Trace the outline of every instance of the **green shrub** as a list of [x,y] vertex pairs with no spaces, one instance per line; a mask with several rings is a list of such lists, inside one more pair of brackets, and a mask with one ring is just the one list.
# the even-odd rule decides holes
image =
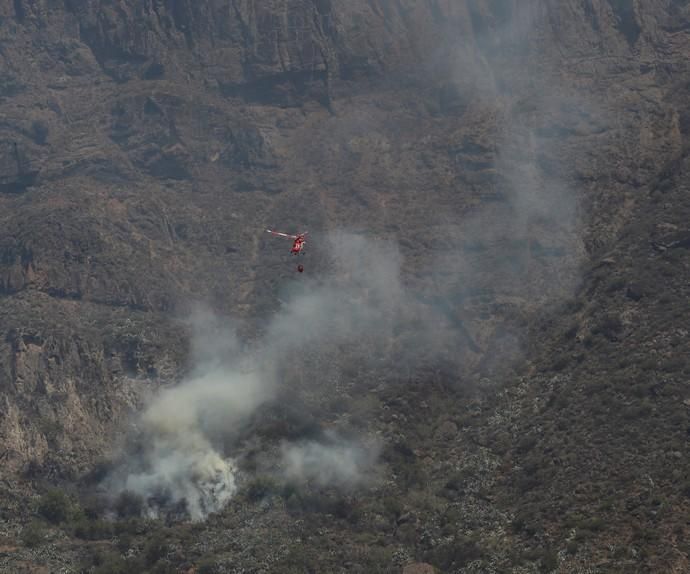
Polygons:
[[342,497],[333,502],[332,508],[332,512],[335,517],[346,520],[351,524],[357,524],[361,518],[361,511],[355,500]]
[[111,523],[100,519],[92,520],[85,518],[81,518],[73,524],[73,532],[75,537],[85,540],[102,540],[111,537],[113,533],[113,528]]
[[541,559],[541,568],[540,568],[542,572],[552,572],[558,568],[558,557],[557,553],[553,550],[549,550],[544,553]]
[[510,525],[515,533],[524,533],[532,537],[537,531],[536,523],[538,518],[531,512],[527,511],[522,511],[516,515]]
[[133,539],[130,533],[124,532],[119,534],[117,540],[117,548],[120,553],[125,554],[129,551],[132,546]]
[[640,404],[627,406],[623,409],[622,414],[623,418],[629,420],[634,420],[647,417],[651,415],[653,409],[649,401],[645,399]]
[[650,395],[650,390],[652,387],[649,383],[645,382],[639,382],[641,383],[634,384],[630,386],[630,394],[636,397],[641,399]]
[[534,436],[529,436],[529,435],[522,438],[517,445],[517,449],[518,453],[523,455],[527,453],[532,450],[537,443],[537,438]]
[[623,330],[623,324],[619,316],[615,314],[608,314],[599,321],[592,331],[593,334],[601,334],[608,339],[613,341],[617,339],[617,335]]
[[80,500],[79,500],[81,508],[85,517],[91,520],[95,520],[103,516],[108,504],[105,498],[97,495],[88,494],[80,496]]
[[572,323],[565,331],[563,335],[563,339],[567,341],[575,339],[576,336],[579,330],[579,323]]
[[72,504],[68,496],[61,490],[54,488],[45,493],[41,498],[38,507],[38,513],[50,522],[54,524],[59,524],[68,520],[72,511]]
[[682,488],[682,492],[684,496],[690,498],[690,481],[685,482],[685,483]]
[[177,574],[177,569],[170,564],[164,561],[160,561],[155,564],[148,572],[150,574]]
[[362,567],[360,571],[369,574],[398,574],[400,570],[395,564],[393,560],[394,549],[387,547],[370,547],[361,559]]
[[120,536],[124,534],[131,535],[135,535],[143,533],[146,529],[146,524],[144,520],[140,518],[129,518],[125,520],[117,521],[114,526],[116,534]]
[[593,532],[597,532],[603,529],[604,523],[603,519],[596,517],[592,517],[587,519],[580,524],[580,527],[588,530]]
[[394,496],[388,496],[383,499],[383,505],[384,511],[386,516],[393,521],[395,521],[399,518],[403,511],[403,507],[402,503],[398,497]]
[[687,361],[686,357],[682,357],[678,356],[680,357],[671,358],[664,360],[661,364],[660,368],[664,371],[670,373],[683,371]]
[[287,574],[298,573],[302,574],[307,573],[315,573],[329,570],[324,570],[323,557],[319,555],[318,551],[306,546],[296,544],[290,547],[288,552],[276,565],[277,567],[275,571]]
[[46,440],[51,447],[55,446],[57,440],[63,432],[62,424],[58,421],[46,418],[39,421],[39,427]]
[[399,479],[401,484],[408,490],[418,486],[425,485],[428,481],[428,476],[421,464],[414,462],[399,469]]
[[121,556],[113,552],[102,553],[98,552],[93,557],[93,562],[95,566],[94,574],[129,574],[138,570],[132,568],[133,565]]
[[143,553],[144,559],[148,567],[151,566],[166,555],[168,551],[168,546],[163,536],[160,532],[156,532],[147,542],[144,548]]
[[33,521],[23,528],[21,535],[21,540],[24,546],[31,548],[35,548],[43,542],[45,535],[45,528],[39,521]]
[[650,357],[643,360],[640,364],[640,368],[645,371],[651,371],[656,369],[657,367],[657,363],[656,359]]
[[444,572],[453,569],[461,568],[470,562],[478,559],[482,557],[482,551],[474,539],[464,536],[457,536],[451,543],[440,545],[429,552],[426,560]]
[[569,357],[566,355],[562,355],[556,358],[551,365],[551,369],[555,372],[560,372],[564,370],[568,366],[569,362]]
[[613,293],[622,290],[626,285],[626,280],[623,278],[615,278],[609,282],[605,289],[606,293]]
[[287,511],[294,514],[300,512],[303,507],[303,502],[301,497],[298,492],[293,492],[285,496],[285,504]]
[[216,561],[210,558],[205,558],[198,564],[197,569],[197,574],[215,574],[217,570]]
[[651,527],[643,526],[639,526],[634,528],[633,537],[633,541],[639,544],[653,545],[658,543],[662,537],[659,531]]

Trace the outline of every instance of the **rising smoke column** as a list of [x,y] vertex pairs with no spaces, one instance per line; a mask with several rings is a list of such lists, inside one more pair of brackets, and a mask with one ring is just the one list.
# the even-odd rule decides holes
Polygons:
[[[198,311],[191,317],[193,367],[191,375],[179,385],[162,391],[142,413],[138,423],[140,451],[117,470],[111,481],[114,491],[128,490],[153,501],[150,510],[155,513],[157,499],[172,504],[184,501],[192,518],[197,521],[222,508],[236,491],[236,466],[232,458],[225,454],[223,446],[238,436],[258,407],[275,396],[281,385],[281,373],[286,366],[299,365],[316,384],[322,384],[323,367],[343,343],[352,343],[354,351],[362,354],[350,358],[363,363],[386,355],[395,332],[415,308],[400,280],[401,259],[396,245],[340,232],[328,239],[332,269],[323,276],[306,282],[303,289],[295,289],[284,306],[272,319],[262,338],[250,350],[242,347],[233,329],[224,327],[223,320],[208,312]],[[336,485],[354,484],[374,462],[378,448],[332,438],[327,441],[284,445],[281,450],[290,480],[329,480]],[[311,362],[301,363],[303,355],[309,355]],[[416,345],[409,348],[411,354],[422,347]],[[438,327],[430,322],[422,330]]]
[[208,513],[220,510],[236,491],[235,477],[236,467],[232,459],[224,457],[211,438],[221,421],[226,421],[229,429],[242,423],[243,417],[257,407],[265,397],[261,391],[260,381],[254,374],[243,374],[231,371],[216,371],[199,378],[191,379],[178,387],[164,391],[143,414],[139,428],[145,444],[141,462],[144,470],[129,474],[124,481],[124,489],[141,495],[147,499],[162,495],[174,502],[184,500],[191,517],[196,520],[204,518]]

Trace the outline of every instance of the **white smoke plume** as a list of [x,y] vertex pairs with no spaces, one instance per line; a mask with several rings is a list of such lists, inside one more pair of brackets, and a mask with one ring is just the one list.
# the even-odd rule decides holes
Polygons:
[[174,502],[185,500],[191,519],[198,520],[223,507],[236,490],[234,461],[223,456],[211,439],[221,430],[229,430],[241,424],[244,416],[253,411],[266,397],[260,381],[255,374],[216,370],[198,378],[193,378],[178,387],[164,391],[143,414],[139,429],[147,443],[144,449],[144,469],[127,475],[123,486],[126,490],[139,494],[148,499],[162,494]]
[[368,444],[342,440],[332,434],[326,437],[328,441],[306,441],[296,444],[283,443],[282,448],[282,465],[285,477],[290,481],[297,482],[312,482],[319,486],[334,486],[345,488],[356,486],[369,479],[380,451],[379,443]]
[[[191,376],[179,385],[162,391],[143,412],[137,425],[140,437],[140,451],[134,459],[127,459],[112,479],[116,491],[127,490],[146,498],[153,513],[160,499],[166,504],[184,502],[192,519],[200,520],[223,507],[236,491],[236,464],[223,448],[245,428],[249,418],[259,406],[274,397],[288,369],[306,369],[314,385],[324,385],[330,360],[339,355],[341,345],[350,344],[357,355],[348,359],[363,363],[386,356],[399,325],[414,315],[415,305],[405,292],[400,279],[400,257],[396,245],[338,232],[329,238],[331,269],[322,276],[293,289],[283,309],[272,319],[261,340],[250,349],[242,347],[233,329],[208,311],[196,311],[189,322],[193,331]],[[327,436],[324,441],[282,445],[287,476],[292,480],[313,480],[319,484],[350,485],[357,484],[375,460],[378,450]],[[424,345],[410,347],[411,356],[424,349]]]
[[162,391],[141,415],[137,428],[141,441],[140,451],[133,460],[124,460],[124,466],[112,479],[115,491],[125,490],[139,495],[149,502],[147,508],[151,514],[156,514],[158,501],[177,503],[184,501],[187,511],[193,520],[202,520],[208,513],[220,510],[236,491],[234,461],[224,455],[218,445],[223,436],[241,427],[247,416],[270,396],[268,387],[256,370],[250,370],[247,360],[243,360],[239,343],[233,330],[224,326],[219,319],[207,310],[198,309],[191,315],[193,371],[190,377],[180,385]]

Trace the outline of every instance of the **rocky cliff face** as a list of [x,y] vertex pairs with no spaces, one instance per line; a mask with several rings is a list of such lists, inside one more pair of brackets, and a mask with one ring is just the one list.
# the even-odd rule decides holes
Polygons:
[[[0,3],[0,358],[2,476],[15,480],[23,470],[63,478],[88,470],[154,389],[177,381],[185,370],[186,327],[177,321],[193,301],[204,301],[221,313],[258,322],[280,307],[279,292],[293,271],[283,252],[261,235],[266,226],[306,227],[315,235],[308,270],[326,268],[327,252],[318,237],[341,228],[399,242],[406,286],[462,329],[462,366],[453,376],[507,390],[510,406],[488,401],[493,417],[473,420],[480,438],[455,436],[467,421],[452,420],[430,445],[429,464],[440,478],[448,473],[439,460],[460,460],[459,446],[441,446],[448,431],[465,449],[474,439],[492,452],[490,468],[505,464],[520,476],[524,448],[495,447],[508,439],[495,421],[502,421],[520,435],[533,436],[531,408],[546,384],[555,401],[582,362],[593,365],[590,379],[598,379],[611,349],[592,349],[591,335],[618,341],[621,358],[635,348],[670,360],[688,345],[680,306],[671,320],[678,346],[661,351],[654,339],[659,300],[642,296],[660,288],[648,271],[649,257],[661,257],[670,298],[685,293],[687,214],[685,195],[690,120],[689,73],[690,7],[677,0],[460,0],[219,0],[193,1],[18,0]],[[579,326],[536,320],[573,297],[582,305],[569,320]],[[555,380],[545,349],[571,357]],[[667,401],[651,406],[661,414],[684,393],[679,377]],[[515,506],[505,498],[493,525],[502,529]],[[517,357],[527,361],[527,380],[507,375]],[[585,442],[599,425],[581,422],[576,433]],[[495,469],[498,500],[510,489]],[[540,413],[555,425],[559,417],[550,403]],[[676,554],[663,563],[682,569],[688,560]],[[579,390],[572,405],[587,405],[591,392]],[[558,528],[545,519],[545,545]],[[648,335],[624,339],[635,324]],[[390,404],[413,421],[410,406]],[[683,498],[669,502],[678,512],[688,507]],[[599,472],[616,467],[616,452]],[[473,505],[492,487],[483,483]],[[641,449],[637,463],[644,465],[649,450]],[[612,274],[619,287],[603,286]],[[631,493],[640,485],[624,482]]]

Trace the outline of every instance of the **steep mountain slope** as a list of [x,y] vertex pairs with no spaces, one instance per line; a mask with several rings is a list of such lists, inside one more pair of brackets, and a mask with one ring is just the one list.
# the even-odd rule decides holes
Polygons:
[[[278,353],[278,387],[223,447],[238,460],[247,488],[202,526],[166,531],[170,551],[157,568],[190,566],[209,554],[222,571],[398,571],[410,559],[427,560],[444,571],[588,571],[685,571],[687,567],[687,302],[689,67],[690,10],[682,1],[547,0],[377,1],[286,0],[254,1],[17,0],[0,5],[0,352],[2,465],[8,541],[33,508],[25,495],[49,481],[69,488],[104,456],[120,454],[130,423],[160,387],[171,387],[194,372],[199,343],[190,342],[189,310],[202,301],[226,321],[239,320],[242,339]],[[281,440],[320,438],[331,431],[378,436],[378,480],[354,490],[325,487],[313,475],[294,492],[274,483],[270,458],[280,459]],[[356,316],[357,340],[321,337],[283,245],[262,233],[266,226],[311,231],[305,285],[318,295],[315,314]],[[72,546],[53,531],[49,557],[21,547],[1,558],[9,570],[40,560],[72,567],[89,554],[88,544]],[[271,337],[313,329],[297,354]],[[368,247],[344,238],[345,255],[328,241],[340,229],[371,239]],[[375,327],[356,314],[359,307],[382,315]],[[135,555],[143,555],[145,532],[133,528]],[[400,252],[380,251],[375,240],[392,241]]]
[[511,496],[510,504],[519,508],[519,529],[531,536],[568,538],[572,552],[582,546],[596,549],[601,567],[608,571],[632,571],[643,561],[651,571],[685,571],[688,567],[686,533],[689,506],[687,484],[688,411],[687,312],[688,289],[687,230],[687,150],[658,180],[644,190],[646,195],[619,236],[590,266],[579,294],[557,317],[549,318],[545,331],[549,337],[536,336],[534,373],[515,390],[508,391],[503,400],[512,403],[496,430],[499,435],[511,432],[523,438],[509,450],[516,465],[508,480],[497,491],[497,496]]

